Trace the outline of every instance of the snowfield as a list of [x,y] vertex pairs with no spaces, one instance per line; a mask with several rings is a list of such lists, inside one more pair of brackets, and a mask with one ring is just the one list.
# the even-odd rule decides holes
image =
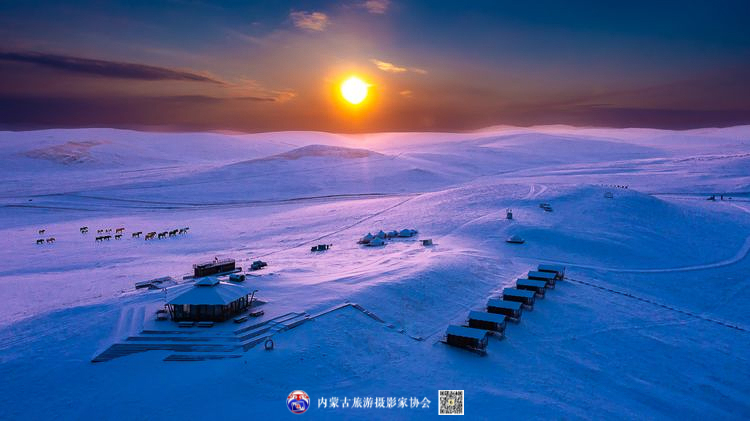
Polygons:
[[[301,416],[317,419],[408,419],[437,417],[439,389],[465,389],[465,414],[474,419],[750,419],[750,126],[682,131],[544,126],[531,128],[495,127],[468,133],[391,133],[359,135],[295,132],[243,135],[208,133],[150,133],[109,129],[54,130],[0,133],[0,393],[0,419],[249,419],[293,417],[285,403],[288,393],[302,389],[311,397],[311,409]],[[182,334],[172,321],[155,321],[155,311],[163,306],[166,292],[134,290],[134,282],[171,275],[181,283],[194,264],[217,257],[234,257],[243,268],[259,258],[270,264],[245,282],[259,293],[265,315],[240,326],[230,322]],[[566,264],[568,277],[507,329],[506,339],[491,338],[485,357],[440,343],[448,324],[462,324],[470,310],[483,310],[486,302],[542,262]],[[195,361],[163,361],[174,355],[190,359],[195,353],[153,349],[95,364],[90,361],[113,345],[154,330],[171,342],[192,335],[222,346],[253,330],[250,325],[283,317],[308,321],[273,335],[273,351],[260,345],[227,353],[228,358]],[[335,397],[428,398],[430,408],[322,408],[318,401]],[[368,232],[417,228],[417,238],[395,239],[382,247],[362,247],[356,241]],[[153,241],[131,238],[132,231],[162,231],[190,226],[187,235]],[[126,227],[123,239],[95,243],[96,229]],[[504,242],[514,233],[527,241],[521,246]],[[334,244],[327,252],[310,253],[315,244]],[[51,237],[56,243],[36,245],[36,239]],[[424,248],[419,241],[429,237],[436,245]],[[542,202],[552,205],[552,213],[539,208]],[[515,219],[504,219],[509,207]]]

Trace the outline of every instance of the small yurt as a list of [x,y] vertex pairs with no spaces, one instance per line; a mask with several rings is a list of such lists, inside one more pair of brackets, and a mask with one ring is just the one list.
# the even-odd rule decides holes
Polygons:
[[506,242],[516,244],[522,244],[526,241],[523,238],[517,235],[513,235],[506,240]]
[[373,239],[366,245],[373,247],[386,245],[385,244],[385,241],[382,239],[378,237],[377,237]]
[[411,237],[415,235],[416,234],[416,230],[406,229],[404,229],[399,232],[399,237]]
[[398,231],[394,230],[387,232],[387,237],[389,238],[393,238],[398,237],[399,233]]
[[377,238],[384,239],[386,238],[386,235],[384,231],[380,230],[376,235]]
[[359,243],[363,244],[367,244],[374,238],[376,238],[370,233],[369,233],[363,237],[359,242]]

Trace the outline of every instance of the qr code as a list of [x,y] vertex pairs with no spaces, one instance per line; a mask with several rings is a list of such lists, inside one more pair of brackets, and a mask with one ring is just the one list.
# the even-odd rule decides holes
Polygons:
[[439,415],[464,415],[464,390],[439,390]]

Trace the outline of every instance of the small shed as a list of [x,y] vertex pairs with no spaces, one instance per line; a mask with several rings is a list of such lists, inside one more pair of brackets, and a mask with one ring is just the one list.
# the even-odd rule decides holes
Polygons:
[[182,285],[169,289],[167,305],[173,321],[224,321],[234,316],[249,307],[251,303],[250,297],[252,293],[244,284],[221,282],[215,277],[204,277],[190,285]]
[[451,345],[470,349],[482,352],[484,352],[487,346],[489,333],[485,330],[455,325],[450,325],[446,332],[446,342]]
[[538,271],[530,271],[527,276],[529,279],[546,281],[549,288],[554,288],[555,282],[557,278],[557,274],[552,272]]
[[516,320],[520,320],[522,312],[522,304],[519,302],[506,301],[499,299],[489,299],[487,305],[487,310],[489,313],[500,314],[504,315],[509,318]]
[[234,274],[230,274],[228,280],[234,282],[243,282],[246,280],[246,276],[245,274],[233,273]]
[[251,267],[250,265],[250,270],[255,271],[259,270],[268,265],[266,262],[259,260],[252,262]]
[[556,280],[560,280],[564,279],[565,275],[565,266],[560,265],[548,264],[539,264],[537,271],[540,272],[545,272],[554,273],[556,277]]
[[539,280],[523,279],[518,279],[516,287],[521,290],[526,290],[534,292],[541,297],[544,297],[546,289],[547,283],[544,281]]
[[433,240],[431,239],[422,239],[421,241],[423,246],[432,246],[433,244]]
[[533,307],[535,300],[535,293],[532,291],[522,290],[515,288],[505,288],[503,291],[503,300],[506,301],[518,302],[523,304],[530,308]]
[[234,259],[219,259],[217,258],[212,261],[193,265],[194,273],[194,277],[197,278],[213,275],[235,271],[236,267]]
[[514,235],[505,240],[508,243],[517,244],[521,244],[525,243],[525,239],[517,235]]
[[314,245],[311,249],[311,252],[317,252],[329,250],[328,249],[332,246],[328,244],[320,244],[315,246]]
[[476,311],[470,311],[468,319],[468,323],[469,327],[491,331],[504,332],[507,324],[506,317],[505,315],[499,314]]

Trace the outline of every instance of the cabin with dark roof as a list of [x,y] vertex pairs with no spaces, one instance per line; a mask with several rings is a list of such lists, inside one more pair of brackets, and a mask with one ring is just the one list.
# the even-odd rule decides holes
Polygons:
[[537,271],[530,271],[527,276],[529,278],[527,279],[538,280],[546,281],[549,288],[554,288],[557,277],[556,273]]
[[556,280],[560,280],[564,279],[565,275],[565,266],[560,265],[546,264],[539,264],[537,271],[541,272],[545,272],[554,273],[556,276]]
[[233,272],[236,270],[235,259],[215,259],[212,261],[193,265],[194,273],[194,278],[199,278],[212,275]]
[[528,307],[529,309],[533,308],[535,300],[535,293],[532,291],[522,290],[514,288],[505,288],[503,291],[503,300],[506,301],[518,302]]
[[499,314],[476,311],[470,311],[468,319],[468,327],[503,333],[505,330],[507,322],[506,320],[506,316]]
[[539,297],[544,297],[547,285],[546,281],[526,279],[518,279],[517,281],[516,288],[522,290],[526,290],[535,292]]
[[488,343],[489,331],[456,325],[450,325],[446,332],[446,343],[455,346],[470,349],[484,354]]
[[506,301],[499,299],[489,299],[487,305],[487,312],[497,314],[501,314],[515,321],[519,321],[522,313],[522,303],[518,302]]

